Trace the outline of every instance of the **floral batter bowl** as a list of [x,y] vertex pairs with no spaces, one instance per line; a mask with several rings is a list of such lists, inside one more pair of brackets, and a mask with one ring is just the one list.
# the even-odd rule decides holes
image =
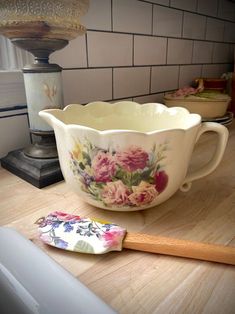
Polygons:
[[[192,181],[204,177],[210,173],[217,167],[223,156],[228,137],[228,130],[222,125],[210,122],[202,123],[200,115],[196,114],[190,114],[185,108],[179,107],[168,108],[162,104],[150,103],[142,105],[129,101],[123,101],[112,104],[105,102],[93,102],[86,105],[73,104],[68,106],[63,110],[57,109],[50,109],[39,112],[40,116],[44,119],[54,128],[61,168],[65,180],[78,195],[86,202],[100,208],[116,211],[133,211],[140,210],[155,206],[167,200],[179,189],[186,191],[190,189]],[[216,150],[211,160],[204,166],[191,174],[187,175],[188,168],[194,146],[201,134],[208,131],[215,131],[218,135],[218,140]]]

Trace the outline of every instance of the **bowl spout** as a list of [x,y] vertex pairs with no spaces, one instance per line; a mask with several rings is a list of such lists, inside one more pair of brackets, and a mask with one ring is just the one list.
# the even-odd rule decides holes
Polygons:
[[44,120],[54,129],[54,123],[56,119],[56,115],[55,111],[60,111],[56,109],[47,109],[49,110],[44,110],[39,112],[39,116]]

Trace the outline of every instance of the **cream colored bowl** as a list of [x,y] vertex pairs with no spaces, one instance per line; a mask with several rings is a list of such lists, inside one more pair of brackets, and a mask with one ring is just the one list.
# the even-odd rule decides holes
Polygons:
[[231,100],[229,96],[225,94],[219,93],[215,96],[213,98],[209,98],[199,97],[191,95],[186,97],[184,96],[178,97],[174,97],[172,93],[170,93],[165,95],[164,100],[165,105],[169,107],[173,107],[178,106],[185,108],[190,112],[199,114],[201,117],[206,118],[215,118],[224,116],[226,114],[228,106]]
[[[113,104],[102,102],[94,102],[85,106],[79,105],[69,105],[64,110],[52,109],[41,111],[40,116],[44,119],[54,128],[61,168],[66,181],[77,194],[85,201],[97,207],[110,210],[121,211],[131,211],[140,210],[158,205],[168,199],[180,188],[185,191],[189,189],[192,181],[207,175],[217,167],[223,155],[227,140],[228,132],[224,126],[216,123],[201,123],[201,117],[196,114],[190,114],[185,108],[168,108],[161,104],[152,103],[141,105],[135,102],[126,101]],[[187,171],[194,145],[199,136],[206,131],[213,131],[218,133],[218,143],[216,151],[211,161],[203,168],[187,176]]]

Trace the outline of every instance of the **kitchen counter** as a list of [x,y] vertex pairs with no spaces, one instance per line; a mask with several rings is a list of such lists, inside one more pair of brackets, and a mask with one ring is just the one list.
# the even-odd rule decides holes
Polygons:
[[[95,217],[116,223],[127,228],[128,231],[139,232],[205,242],[235,246],[235,123],[229,126],[230,135],[228,145],[222,162],[213,174],[194,182],[190,191],[186,193],[179,191],[166,202],[156,207],[143,211],[126,213],[106,211],[92,207],[82,201],[62,182],[53,185],[40,190],[3,169],[0,169],[0,225],[13,227],[28,238],[86,285],[108,304],[112,306],[118,313],[134,314],[155,313],[206,313],[220,314],[235,313],[235,267],[227,265],[195,260],[127,250],[120,252],[112,252],[105,255],[88,255],[64,251],[44,245],[38,238],[36,220],[52,211],[58,210],[90,217]],[[209,159],[213,151],[216,135],[210,133],[203,135],[196,147],[190,168],[194,169],[199,167]]]

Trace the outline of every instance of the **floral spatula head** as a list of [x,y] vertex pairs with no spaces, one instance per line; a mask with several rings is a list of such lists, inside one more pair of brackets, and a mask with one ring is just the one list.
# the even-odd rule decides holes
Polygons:
[[58,211],[50,213],[47,217],[39,219],[39,227],[40,237],[42,241],[48,244],[59,248],[77,252],[99,254],[105,253],[111,251],[121,251],[123,239],[126,233],[126,230],[115,224],[110,223],[98,220],[97,219],[83,218],[79,216],[65,213]]
[[190,241],[158,236],[149,235],[140,233],[128,233],[126,229],[121,227],[116,224],[110,223],[96,219],[86,218],[57,211],[50,213],[47,217],[38,219],[40,237],[43,242],[61,249],[84,253],[101,254],[111,251],[120,251],[124,248],[155,253],[184,257],[217,262],[235,265],[235,247]]

